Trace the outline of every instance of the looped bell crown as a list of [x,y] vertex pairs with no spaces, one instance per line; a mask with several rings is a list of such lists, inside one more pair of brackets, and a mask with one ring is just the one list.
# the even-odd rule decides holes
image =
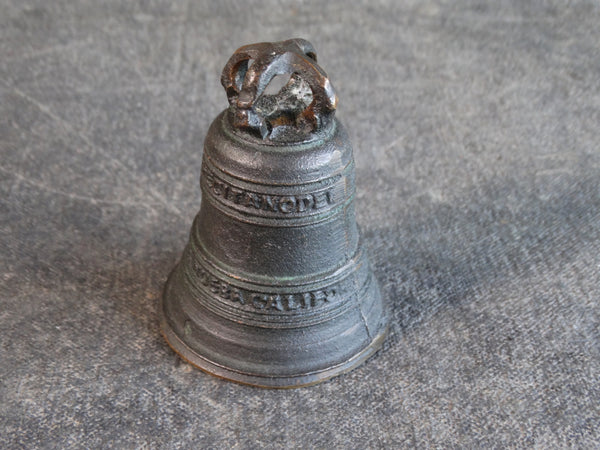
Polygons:
[[[294,135],[311,133],[330,124],[337,105],[337,96],[326,74],[317,64],[316,51],[308,41],[301,39],[293,39],[276,43],[261,43],[244,46],[237,50],[227,63],[223,71],[221,81],[226,91],[233,115],[234,126],[258,131],[263,138],[268,137],[273,140],[280,140],[280,134],[276,133],[280,127],[287,127]],[[266,94],[265,91],[275,77],[290,74],[289,80],[278,95]]]
[[356,367],[381,346],[387,329],[387,313],[360,238],[354,212],[355,187],[352,148],[342,125],[334,116],[338,98],[325,72],[317,65],[315,48],[305,39],[293,39],[281,42],[253,44],[239,48],[227,62],[221,78],[230,106],[213,121],[205,140],[200,183],[202,192],[201,208],[192,225],[189,241],[177,266],[173,269],[165,286],[160,309],[162,331],[171,347],[188,362],[216,376],[243,383],[266,387],[295,387],[316,383]]

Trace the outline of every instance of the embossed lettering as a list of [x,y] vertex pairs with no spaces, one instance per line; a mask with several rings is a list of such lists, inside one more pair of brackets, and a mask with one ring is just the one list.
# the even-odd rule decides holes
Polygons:
[[222,299],[243,305],[248,305],[260,310],[270,310],[284,312],[317,307],[330,302],[338,296],[337,289],[328,289],[292,294],[281,294],[252,292],[231,286],[230,284],[215,277],[211,274],[198,263],[194,262],[192,267],[197,277],[199,283],[208,291]]
[[210,171],[204,169],[203,179],[206,186],[212,194],[234,204],[243,206],[249,208],[271,212],[279,212],[284,214],[297,213],[303,213],[322,208],[334,203],[333,190],[329,190],[299,195],[278,196],[247,191],[235,187],[219,179]]
[[214,278],[213,277],[210,281],[210,288],[211,292],[216,293],[220,292],[221,286],[220,287],[220,282],[218,279]]
[[251,300],[253,305],[258,309],[263,309],[267,306],[268,302],[266,295],[255,293],[251,295]]
[[202,270],[200,277],[200,281],[203,285],[208,286],[209,282],[209,275],[207,272],[203,271]]
[[302,307],[305,308],[309,306],[313,306],[311,300],[312,297],[310,292],[308,293],[306,293],[302,294]]
[[328,301],[327,294],[325,291],[317,291],[313,293],[312,298],[312,306],[316,306],[320,304],[324,303]]
[[275,309],[280,311],[284,311],[281,301],[281,297],[278,295],[272,295],[268,297],[267,308],[268,309]]
[[214,184],[214,178],[212,174],[207,172],[205,172],[204,177],[206,181],[207,186],[210,188],[212,188]]
[[219,295],[223,298],[229,300],[231,295],[231,290],[230,286],[226,283],[221,281]]
[[314,203],[314,196],[312,195],[305,195],[297,198],[297,208],[298,212],[303,212],[313,207]]
[[236,289],[233,291],[232,300],[235,301],[236,301],[243,305],[245,304],[245,302],[243,294],[240,290]]
[[296,201],[295,197],[289,196],[285,197],[281,197],[279,201],[279,209],[284,213],[289,213],[293,211],[295,209],[296,205]]
[[258,194],[252,193],[246,193],[245,206],[253,207],[257,209],[260,209],[262,204],[262,198],[257,195]]
[[225,184],[221,182],[213,181],[213,192],[218,196],[225,196],[226,198],[226,186]]
[[232,187],[228,190],[230,195],[226,198],[231,201],[232,201],[237,204],[241,203],[244,193],[242,190]]
[[276,212],[277,210],[277,205],[273,200],[271,196],[265,194],[264,199],[264,208],[262,209],[269,210]]
[[294,295],[287,295],[285,298],[285,309],[288,310],[292,310],[299,309],[301,305],[297,303],[294,297]]
[[327,192],[323,192],[317,193],[313,195],[314,199],[314,209],[318,209],[323,207],[330,203],[330,198],[332,198],[328,195],[329,191],[325,191]]

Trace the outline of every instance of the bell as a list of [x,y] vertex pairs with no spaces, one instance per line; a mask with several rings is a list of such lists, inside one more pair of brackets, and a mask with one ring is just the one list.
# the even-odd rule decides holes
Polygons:
[[359,236],[354,209],[355,184],[352,148],[346,132],[334,115],[338,98],[325,72],[317,65],[315,49],[307,40],[295,39],[274,43],[259,43],[239,48],[223,69],[222,80],[230,106],[213,121],[205,140],[200,182],[202,194],[201,208],[193,223],[188,244],[165,286],[160,309],[162,331],[169,345],[186,361],[218,377],[261,387],[286,388],[313,384],[350,370],[363,362],[381,346],[387,329],[387,313]]

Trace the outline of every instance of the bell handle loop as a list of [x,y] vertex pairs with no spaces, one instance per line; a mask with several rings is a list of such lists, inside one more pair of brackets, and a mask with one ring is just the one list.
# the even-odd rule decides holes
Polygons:
[[334,89],[325,72],[317,63],[316,51],[310,42],[302,39],[293,39],[276,43],[258,43],[239,48],[231,57],[223,69],[221,81],[226,91],[234,119],[234,127],[259,129],[264,139],[272,129],[282,123],[290,124],[280,119],[282,115],[290,116],[290,111],[276,110],[267,114],[258,107],[257,102],[262,97],[273,78],[279,75],[289,75],[306,83],[312,92],[312,101],[298,110],[294,111],[294,124],[309,124],[309,132],[316,131],[329,123],[337,106],[337,97]]

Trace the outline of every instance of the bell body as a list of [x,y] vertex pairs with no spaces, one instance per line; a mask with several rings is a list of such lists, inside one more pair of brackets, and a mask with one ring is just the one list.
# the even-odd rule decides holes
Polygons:
[[387,318],[378,287],[361,244],[354,213],[355,182],[352,149],[345,131],[337,119],[304,139],[281,143],[262,138],[237,127],[232,110],[226,110],[214,120],[205,139],[201,178],[202,201],[182,257],[167,281],[160,310],[162,330],[171,347],[186,360],[212,374],[238,382],[265,387],[293,387],[316,383],[353,368],[375,352],[382,343],[387,328]]

